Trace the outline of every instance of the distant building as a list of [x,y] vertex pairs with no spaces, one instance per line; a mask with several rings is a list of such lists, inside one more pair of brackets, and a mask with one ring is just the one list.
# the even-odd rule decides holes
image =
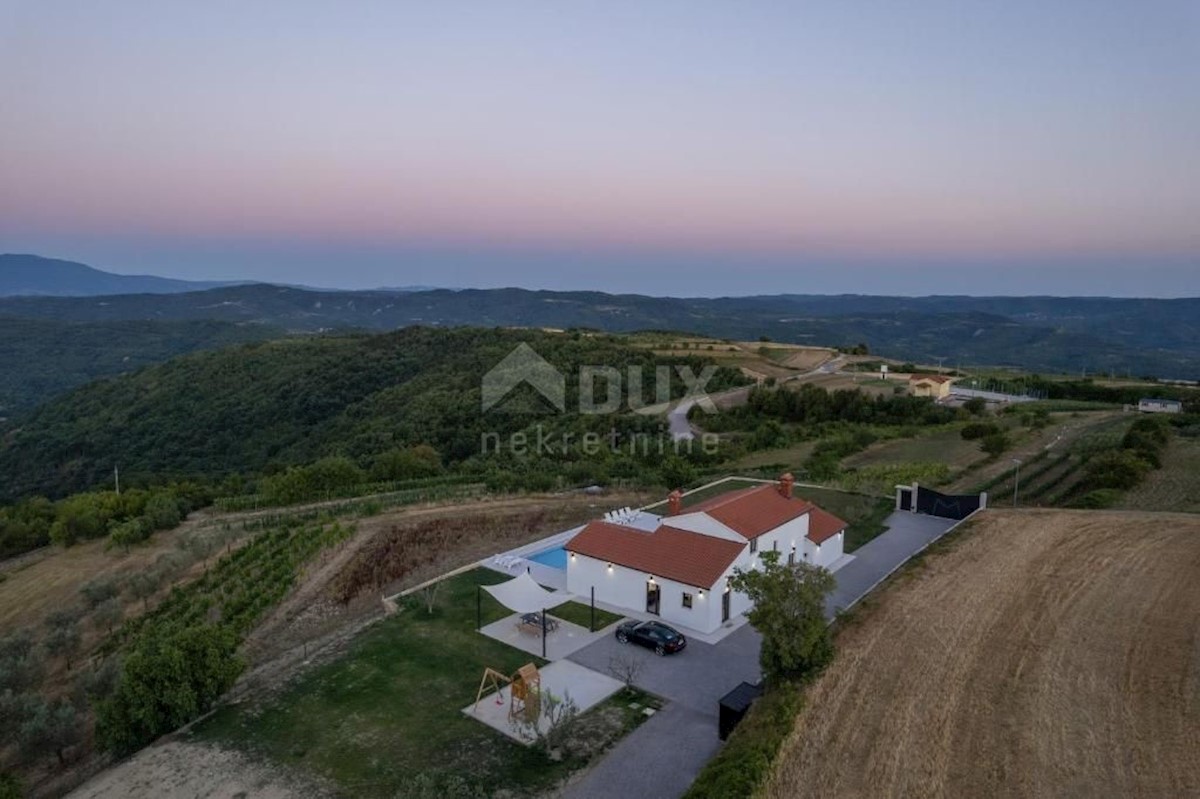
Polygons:
[[925,396],[940,399],[949,396],[953,378],[943,375],[914,374],[909,377],[909,389],[914,396]]
[[1137,408],[1139,412],[1160,413],[1182,413],[1182,403],[1176,400],[1152,398],[1144,398],[1139,400]]

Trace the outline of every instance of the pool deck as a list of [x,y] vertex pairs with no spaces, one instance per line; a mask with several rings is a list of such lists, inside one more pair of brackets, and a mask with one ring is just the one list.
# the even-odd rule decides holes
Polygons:
[[[552,567],[529,559],[529,556],[562,546],[581,530],[584,524],[491,557],[481,560],[478,565],[500,573],[515,577],[525,570],[540,584],[556,590],[566,590],[566,570]],[[507,567],[496,561],[500,557],[511,561]]]

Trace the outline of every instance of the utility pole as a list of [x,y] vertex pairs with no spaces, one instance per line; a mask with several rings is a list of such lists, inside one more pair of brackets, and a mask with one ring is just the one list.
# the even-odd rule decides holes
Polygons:
[[1012,458],[1012,462],[1016,464],[1014,480],[1013,507],[1016,508],[1018,500],[1019,478],[1019,470],[1022,463],[1022,459]]

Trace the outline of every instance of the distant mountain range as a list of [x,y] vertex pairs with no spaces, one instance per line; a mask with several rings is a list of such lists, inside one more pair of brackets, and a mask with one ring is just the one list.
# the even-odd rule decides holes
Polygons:
[[203,290],[223,286],[236,285],[232,282],[190,281],[144,275],[124,275],[105,272],[80,263],[25,254],[0,254],[0,296],[90,296],[120,294],[165,294]]
[[0,316],[74,323],[104,323],[147,320],[165,322],[212,320],[298,332],[344,329],[389,330],[412,325],[453,326],[591,328],[609,331],[670,330],[743,340],[765,336],[776,341],[832,346],[865,343],[879,355],[928,362],[941,358],[948,365],[1010,366],[1034,371],[1080,373],[1111,372],[1172,378],[1200,378],[1200,299],[1155,299],[937,296],[917,297],[787,295],[721,298],[669,298],[584,291],[562,292],[509,289],[331,291],[262,284],[246,284],[158,296],[120,295],[82,297],[0,297]]

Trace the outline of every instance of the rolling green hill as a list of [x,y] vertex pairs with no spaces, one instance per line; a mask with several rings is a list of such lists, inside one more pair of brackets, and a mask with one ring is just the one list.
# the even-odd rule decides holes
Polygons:
[[382,291],[319,291],[259,284],[153,297],[117,296],[98,298],[28,297],[0,298],[0,316],[96,322],[138,319],[173,320],[209,319],[265,324],[293,331],[313,331],[340,328],[387,330],[415,324],[444,326],[479,325],[570,328],[585,327],[617,332],[666,328],[731,339],[755,339],[764,335],[781,342],[836,346],[866,342],[874,353],[906,360],[927,361],[939,358],[965,365],[1010,366],[1032,371],[1125,373],[1173,378],[1200,378],[1200,299],[1167,300],[1027,297],[898,297],[789,295],[730,298],[664,298],[596,292],[559,292],[512,289],[402,292]]
[[281,330],[267,326],[205,320],[167,322],[142,320],[84,323],[28,319],[0,318],[0,418],[18,415],[66,391],[99,378],[122,374],[187,353],[282,336]]
[[[578,367],[587,363],[620,368],[636,364],[652,377],[656,363],[690,364],[698,373],[705,362],[701,357],[663,359],[616,336],[468,328],[448,330],[414,327],[386,334],[344,334],[284,339],[188,355],[120,377],[97,381],[53,400],[11,426],[0,444],[0,483],[3,500],[30,494],[58,496],[107,482],[115,464],[130,483],[192,476],[216,481],[229,474],[258,474],[336,454],[363,460],[390,449],[420,444],[433,445],[445,463],[457,463],[478,453],[483,431],[512,432],[544,418],[550,424],[609,428],[610,417],[544,413],[548,407],[532,390],[522,386],[497,408],[481,413],[481,377],[523,341],[566,374],[567,409],[578,408]],[[742,383],[741,375],[724,368],[709,385],[711,390]],[[632,417],[639,425],[660,424],[659,418]],[[682,380],[671,386],[677,396],[683,392]]]

